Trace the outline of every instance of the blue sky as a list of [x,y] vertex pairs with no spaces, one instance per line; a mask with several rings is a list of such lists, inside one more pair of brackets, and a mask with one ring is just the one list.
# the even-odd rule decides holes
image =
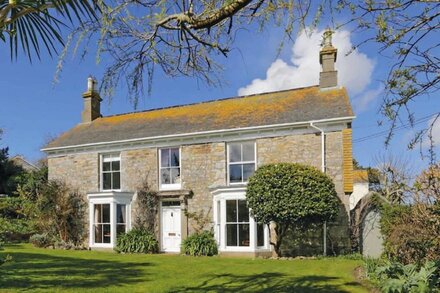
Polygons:
[[[10,146],[10,155],[21,154],[33,162],[44,156],[39,150],[49,138],[58,135],[72,127],[79,122],[83,104],[81,94],[86,90],[86,79],[90,74],[100,78],[104,69],[104,64],[96,64],[95,55],[90,54],[82,61],[77,58],[68,57],[58,83],[53,83],[57,60],[44,56],[42,61],[34,60],[32,65],[22,54],[18,61],[11,62],[8,48],[4,43],[0,43],[1,86],[0,105],[0,126],[4,131],[0,146]],[[276,54],[281,37],[280,30],[275,28],[260,32],[249,30],[240,31],[229,57],[219,59],[224,68],[222,78],[225,82],[222,87],[213,88],[205,85],[199,80],[187,78],[170,78],[157,71],[155,77],[151,96],[145,96],[138,105],[138,110],[210,100],[238,95],[256,79],[262,80],[264,85],[272,89],[271,78],[267,76],[269,68],[278,70],[274,77],[287,80],[280,86],[288,87],[289,77],[280,75],[288,75],[296,72],[306,58],[314,58],[312,53],[305,56],[293,56],[292,50],[293,42],[286,44],[278,58]],[[350,88],[350,85],[340,84],[349,87],[349,92],[357,117],[353,125],[354,140],[388,129],[386,123],[379,127],[377,122],[384,119],[378,112],[382,95],[382,83],[393,60],[391,56],[381,56],[374,45],[368,45],[361,48],[358,54],[364,56],[360,58],[371,65],[371,75],[363,79],[364,85]],[[397,132],[388,150],[384,149],[384,135],[353,144],[354,156],[362,165],[375,165],[379,154],[388,152],[407,157],[415,164],[418,170],[427,164],[421,158],[418,150],[408,151],[406,146],[414,130],[405,127]],[[102,107],[103,116],[133,111],[133,105],[129,102],[125,88],[119,88],[111,102],[104,100]],[[423,97],[414,106],[416,119],[431,114],[440,109],[440,99],[433,97]],[[346,64],[351,76],[362,75],[364,68],[356,60]],[[348,40],[354,43],[361,37],[353,33],[348,35]],[[303,40],[302,44],[307,49],[310,44]],[[317,70],[312,74],[320,75]],[[315,63],[319,64],[318,55]],[[297,85],[292,81],[292,88]],[[423,122],[419,127],[426,126]],[[318,49],[313,45],[313,51]],[[302,70],[310,72],[307,68]]]

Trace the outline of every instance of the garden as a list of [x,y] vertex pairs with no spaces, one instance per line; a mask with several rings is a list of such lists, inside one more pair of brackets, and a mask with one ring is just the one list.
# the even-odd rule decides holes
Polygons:
[[36,292],[40,291],[103,292],[268,292],[368,292],[355,278],[354,269],[361,265],[362,261],[339,258],[332,258],[297,260],[280,260],[215,257],[194,257],[179,255],[157,254],[119,254],[110,252],[63,250],[36,248],[28,244],[7,245],[1,254],[8,254],[14,259],[0,267],[0,292],[29,291]]
[[439,253],[439,205],[440,166],[436,165],[422,172],[411,186],[398,179],[382,181],[389,174],[376,169],[368,169],[374,190],[370,204],[381,212],[381,228],[384,239],[384,253],[380,259],[364,259],[355,249],[350,253],[341,256],[297,258],[283,257],[281,247],[289,228],[314,226],[333,219],[339,213],[334,184],[328,176],[313,167],[286,163],[261,166],[250,179],[246,197],[254,217],[265,224],[276,223],[271,242],[275,248],[272,259],[218,257],[217,244],[209,227],[209,222],[203,214],[188,214],[198,225],[196,231],[182,242],[182,255],[159,254],[159,246],[154,233],[157,208],[156,192],[145,182],[138,191],[137,209],[141,211],[133,220],[133,229],[117,236],[115,251],[89,251],[84,244],[87,233],[85,227],[86,206],[83,195],[61,181],[47,179],[47,167],[43,165],[39,170],[28,172],[3,161],[2,172],[9,171],[9,181],[1,183],[12,191],[13,196],[0,199],[0,290],[6,292],[27,290],[32,291],[94,291],[223,292],[245,291],[250,292],[366,292],[375,288],[385,292],[437,292],[440,284]]

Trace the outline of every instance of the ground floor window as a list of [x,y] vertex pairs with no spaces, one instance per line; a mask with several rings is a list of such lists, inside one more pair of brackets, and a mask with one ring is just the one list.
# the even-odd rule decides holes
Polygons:
[[94,227],[95,235],[94,239],[95,243],[111,243],[110,215],[110,204],[94,204]]
[[223,194],[214,195],[214,213],[215,235],[220,251],[249,251],[266,250],[270,249],[267,225],[258,222],[252,217],[245,198],[245,192],[230,194],[227,191]]
[[117,227],[116,231],[117,235],[124,233],[127,231],[127,216],[126,205],[124,204],[117,204],[116,214],[117,224],[116,222]]
[[249,222],[249,210],[246,205],[246,200],[226,200],[226,238],[227,246],[249,246],[250,237]]
[[264,247],[265,245],[265,225],[261,223],[257,223],[257,246],[260,247]]
[[89,243],[90,247],[115,247],[117,236],[128,231],[130,226],[130,206],[133,195],[132,193],[120,192],[102,192],[104,193],[88,194],[90,216],[90,220]]

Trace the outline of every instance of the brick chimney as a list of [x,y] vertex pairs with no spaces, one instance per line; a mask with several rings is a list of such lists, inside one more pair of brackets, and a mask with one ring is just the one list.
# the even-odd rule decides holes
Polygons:
[[102,100],[96,88],[97,82],[93,77],[88,77],[87,91],[82,95],[84,100],[84,108],[82,112],[82,123],[89,123],[98,118],[101,117],[100,108],[100,103]]
[[320,72],[320,76],[319,85],[321,89],[336,87],[338,83],[337,80],[337,72],[335,69],[335,64],[337,56],[337,49],[333,47],[332,42],[332,35],[334,32],[327,28],[323,35],[323,40],[322,47],[320,51],[320,63],[322,66],[322,71]]

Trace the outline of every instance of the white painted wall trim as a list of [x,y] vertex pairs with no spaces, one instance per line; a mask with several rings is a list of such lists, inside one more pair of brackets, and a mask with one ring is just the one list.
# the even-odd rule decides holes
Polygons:
[[318,123],[325,128],[326,132],[339,131],[345,128],[347,123],[351,122],[356,116],[343,117],[328,119],[300,122],[248,127],[198,132],[170,135],[141,138],[123,140],[107,142],[102,142],[42,149],[50,157],[60,156],[73,153],[96,152],[103,152],[120,151],[130,149],[137,149],[145,147],[169,147],[187,144],[227,141],[231,141],[250,140],[259,138],[281,136],[296,134],[316,133],[314,129],[310,127],[310,123]]

